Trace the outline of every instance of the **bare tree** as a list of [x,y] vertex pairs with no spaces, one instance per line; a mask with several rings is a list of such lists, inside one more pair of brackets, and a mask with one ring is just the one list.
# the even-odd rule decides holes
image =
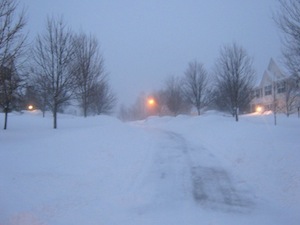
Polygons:
[[[99,87],[97,87],[97,83],[104,82],[104,61],[99,49],[99,45],[97,39],[92,36],[88,36],[83,33],[75,36],[74,40],[75,52],[75,58],[73,62],[73,73],[76,78],[76,83],[75,94],[76,98],[79,102],[81,109],[82,107],[84,117],[86,117],[91,109],[95,94],[99,94]],[[104,89],[105,85],[102,85]]]
[[189,112],[190,110],[190,105],[185,98],[183,92],[181,84],[181,81],[177,78],[173,76],[166,80],[165,84],[165,88],[163,91],[164,101],[169,110],[172,114],[176,116],[180,114],[184,114]]
[[16,66],[16,61],[22,54],[24,49],[26,37],[22,32],[26,24],[24,10],[18,15],[16,15],[17,8],[18,4],[15,0],[2,0],[0,3],[0,60],[1,66],[6,66],[13,61]]
[[2,0],[0,3],[0,105],[3,109],[5,114],[4,129],[7,129],[7,123],[8,113],[11,109],[13,103],[16,99],[16,95],[19,88],[21,84],[21,80],[20,76],[17,72],[18,62],[24,52],[23,52],[25,45],[26,36],[22,33],[24,28],[26,24],[24,10],[18,16],[16,14],[18,3],[14,0]]
[[277,25],[284,35],[282,41],[284,47],[282,52],[285,66],[292,77],[291,80],[294,84],[287,82],[287,88],[285,97],[287,114],[288,116],[292,106],[297,107],[299,112],[299,105],[295,104],[297,98],[299,98],[300,88],[300,33],[300,0],[278,0],[280,5],[279,9],[274,15],[274,19]]
[[107,80],[106,81],[106,77],[103,77],[101,80],[94,84],[92,88],[91,89],[90,103],[91,111],[96,114],[98,115],[103,114],[111,114],[115,105],[117,101],[117,99],[115,95],[112,91]]
[[277,25],[284,35],[282,42],[284,47],[283,52],[284,62],[287,68],[291,74],[297,77],[297,79],[300,79],[300,0],[278,0],[280,4],[280,8],[274,15],[274,19]]
[[146,93],[140,93],[137,98],[133,105],[127,106],[122,105],[119,112],[119,118],[125,121],[141,120],[146,118],[147,116],[147,107],[146,109],[147,96],[144,94]]
[[252,66],[252,61],[245,50],[241,47],[234,43],[234,44],[225,46],[221,48],[220,55],[216,63],[216,69],[217,83],[216,90],[218,98],[218,102],[222,103],[221,107],[225,108],[232,113],[235,117],[236,121],[238,121],[238,115],[240,110],[245,110],[248,106],[251,100],[251,92],[253,88],[254,84],[254,78],[255,74],[254,70]]
[[284,94],[285,108],[287,109],[285,109],[287,117],[292,113],[293,109],[297,108],[297,98],[299,97],[299,93],[297,85],[297,81],[293,78],[288,79],[285,83],[285,90]]
[[118,114],[118,118],[123,121],[128,121],[130,117],[130,114],[128,108],[123,104],[122,104],[119,109]]
[[67,28],[62,19],[47,18],[46,29],[43,35],[38,35],[35,46],[33,50],[34,68],[34,72],[37,79],[36,81],[40,81],[40,87],[45,89],[40,91],[48,96],[49,100],[47,103],[53,114],[53,126],[55,130],[57,127],[57,114],[59,109],[71,99],[74,86],[74,77],[71,71],[70,66],[74,56],[74,48],[72,40],[73,36],[71,30]]
[[7,66],[2,66],[0,69],[0,105],[3,109],[5,117],[4,120],[4,127],[5,131],[7,129],[8,117],[8,113],[14,108],[16,103],[19,98],[19,94],[17,89],[21,86],[21,79],[16,70],[13,64],[11,64]]
[[275,127],[277,124],[277,114],[279,106],[278,102],[277,91],[277,87],[276,83],[278,82],[274,81],[273,80],[272,85],[273,90],[272,92],[273,102],[272,100],[273,109],[274,123]]
[[202,64],[195,61],[190,63],[189,64],[187,69],[185,72],[185,76],[183,82],[183,91],[187,100],[194,106],[197,110],[198,115],[200,115],[200,111],[203,106],[205,105],[206,97],[205,95],[206,93],[208,81],[207,76],[207,72]]
[[[148,103],[148,107],[150,107],[151,108],[150,115],[157,115],[159,116],[168,115],[168,112],[167,107],[168,109],[166,102],[166,95],[164,90],[156,90],[158,91],[153,91],[149,96]],[[149,106],[149,98],[150,100],[153,99],[155,103]]]

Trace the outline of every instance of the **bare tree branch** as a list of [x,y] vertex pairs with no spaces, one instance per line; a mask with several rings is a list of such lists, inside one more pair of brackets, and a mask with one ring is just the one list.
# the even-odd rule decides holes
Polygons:
[[67,28],[62,19],[48,18],[47,20],[46,29],[43,35],[38,35],[35,46],[33,50],[34,70],[36,78],[36,82],[39,82],[41,96],[48,95],[47,104],[52,111],[54,120],[53,123],[54,130],[57,128],[57,113],[60,108],[70,100],[73,93],[75,79],[71,71],[71,64],[74,57],[74,47],[72,43],[73,34],[71,30]]
[[185,72],[185,76],[183,80],[183,92],[186,98],[197,110],[198,115],[200,115],[200,111],[202,107],[206,104],[206,95],[207,87],[208,83],[207,72],[202,64],[195,61],[190,63],[189,64],[187,69]]
[[13,0],[2,0],[0,3],[0,105],[3,109],[5,113],[4,129],[8,128],[7,127],[7,115],[17,98],[16,97],[18,90],[21,86],[21,78],[19,73],[17,72],[18,68],[18,62],[22,56],[25,45],[26,37],[27,36],[23,34],[23,30],[26,24],[24,10],[18,15],[16,15],[17,6],[18,6],[17,2]]
[[176,116],[180,114],[189,112],[190,110],[190,105],[186,100],[183,93],[181,82],[177,77],[172,76],[166,80],[165,84],[165,88],[162,93],[163,95],[164,101],[166,105],[172,114]]
[[215,71],[217,76],[216,94],[217,98],[217,104],[221,109],[230,111],[235,116],[237,122],[238,120],[239,110],[244,110],[249,104],[251,100],[251,92],[253,88],[254,82],[255,73],[252,65],[252,61],[245,50],[241,47],[234,43],[233,45],[228,45],[223,47],[220,51],[220,55],[216,63]]
[[95,37],[89,36],[83,33],[75,36],[73,44],[75,47],[75,57],[73,63],[73,69],[72,71],[75,76],[76,86],[75,90],[76,98],[79,102],[81,109],[82,107],[84,118],[90,113],[94,113],[98,114],[105,113],[110,113],[113,106],[116,100],[114,96],[111,92],[106,79],[106,75],[104,72],[104,59],[100,53],[98,41]]
[[283,53],[284,61],[286,67],[291,74],[297,77],[297,79],[300,79],[300,0],[278,0],[280,4],[280,8],[274,15],[274,20],[277,25],[284,35],[282,41],[284,47],[282,53]]

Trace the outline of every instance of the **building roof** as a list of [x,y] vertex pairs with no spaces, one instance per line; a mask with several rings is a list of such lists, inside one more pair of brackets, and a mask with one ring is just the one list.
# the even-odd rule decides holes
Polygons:
[[262,78],[258,86],[261,87],[265,86],[267,84],[271,84],[272,82],[281,80],[287,78],[287,77],[281,70],[278,66],[273,58],[271,58],[268,66],[264,73]]

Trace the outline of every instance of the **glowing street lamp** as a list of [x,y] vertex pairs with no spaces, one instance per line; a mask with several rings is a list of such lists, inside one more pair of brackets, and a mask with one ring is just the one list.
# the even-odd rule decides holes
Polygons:
[[155,98],[150,96],[146,99],[145,105],[146,103],[145,107],[146,105],[146,112],[147,116],[153,116],[158,114],[158,108],[159,106]]
[[148,101],[148,105],[150,106],[154,106],[156,103],[154,99],[153,98],[149,98]]
[[28,110],[32,111],[34,109],[33,105],[28,105]]

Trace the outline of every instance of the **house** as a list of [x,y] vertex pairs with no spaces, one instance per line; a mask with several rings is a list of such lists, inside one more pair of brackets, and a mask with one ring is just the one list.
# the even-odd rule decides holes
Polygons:
[[251,102],[251,108],[252,112],[258,111],[262,112],[267,111],[274,111],[288,114],[293,113],[299,110],[300,103],[299,80],[295,79],[293,76],[289,76],[282,72],[274,60],[271,58],[268,66],[264,73],[260,82],[255,88],[253,92],[253,98]]

